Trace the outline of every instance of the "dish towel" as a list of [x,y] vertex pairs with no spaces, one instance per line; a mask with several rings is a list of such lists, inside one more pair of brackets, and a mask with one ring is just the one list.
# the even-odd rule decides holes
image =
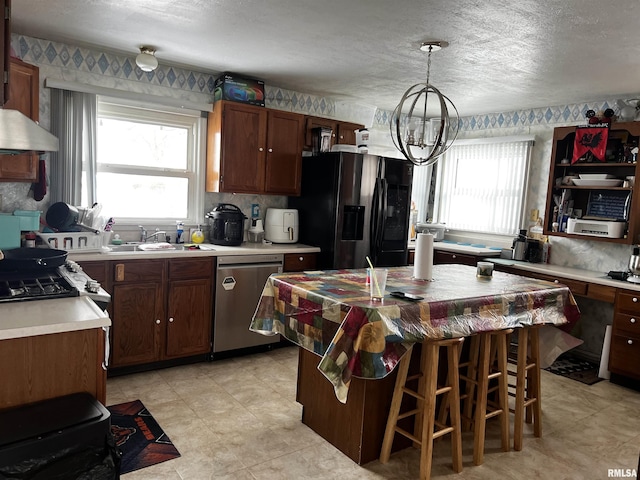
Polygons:
[[47,193],[46,165],[45,160],[41,157],[39,161],[39,177],[38,182],[33,184],[34,198],[37,201],[41,201]]

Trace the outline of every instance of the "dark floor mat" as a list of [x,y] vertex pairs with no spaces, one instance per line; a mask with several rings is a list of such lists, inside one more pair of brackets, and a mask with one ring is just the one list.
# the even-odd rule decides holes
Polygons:
[[580,382],[589,385],[594,384],[604,379],[598,377],[599,369],[599,365],[574,356],[565,354],[560,356],[551,366],[544,369],[557,375],[563,376]]

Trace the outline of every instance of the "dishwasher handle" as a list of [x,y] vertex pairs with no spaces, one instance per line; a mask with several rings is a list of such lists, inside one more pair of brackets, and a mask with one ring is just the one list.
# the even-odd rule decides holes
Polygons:
[[253,269],[260,268],[265,268],[270,267],[278,270],[278,273],[282,273],[283,267],[283,263],[255,263],[251,264],[227,264],[218,266],[217,271],[228,270]]

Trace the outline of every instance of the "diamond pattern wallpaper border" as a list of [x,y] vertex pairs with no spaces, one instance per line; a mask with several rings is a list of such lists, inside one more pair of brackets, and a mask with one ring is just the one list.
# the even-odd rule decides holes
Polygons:
[[[44,64],[149,84],[207,94],[213,96],[214,85],[217,75],[162,64],[154,72],[143,72],[135,64],[132,53],[131,58],[121,55],[19,35],[12,35],[12,45],[18,45],[18,56],[25,61],[38,65]],[[590,109],[600,111],[610,107],[616,110],[615,99],[601,102],[554,106],[509,112],[491,113],[460,118],[460,130],[469,132],[488,129],[542,125],[567,124],[579,122],[585,119],[585,112]],[[304,114],[328,117],[334,117],[336,112],[336,103],[331,98],[312,95],[265,85],[265,103],[267,107],[288,110]],[[387,126],[393,112],[377,109],[374,116],[374,126]]]

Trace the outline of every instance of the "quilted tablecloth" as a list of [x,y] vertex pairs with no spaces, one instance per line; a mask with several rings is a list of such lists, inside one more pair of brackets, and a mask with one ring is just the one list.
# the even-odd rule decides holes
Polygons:
[[[370,379],[384,378],[393,369],[411,344],[425,340],[460,337],[480,332],[537,324],[572,325],[579,319],[579,310],[568,287],[544,281],[495,271],[492,277],[476,277],[476,268],[463,265],[434,265],[432,282],[412,278],[413,266],[389,268],[386,292],[383,303],[370,301],[365,269],[304,272],[272,275],[267,281],[249,329],[267,335],[279,334],[322,357],[318,367],[334,386],[337,398],[342,402],[346,401],[351,376]],[[390,297],[389,292],[396,290],[421,296],[424,300],[414,301]]]

